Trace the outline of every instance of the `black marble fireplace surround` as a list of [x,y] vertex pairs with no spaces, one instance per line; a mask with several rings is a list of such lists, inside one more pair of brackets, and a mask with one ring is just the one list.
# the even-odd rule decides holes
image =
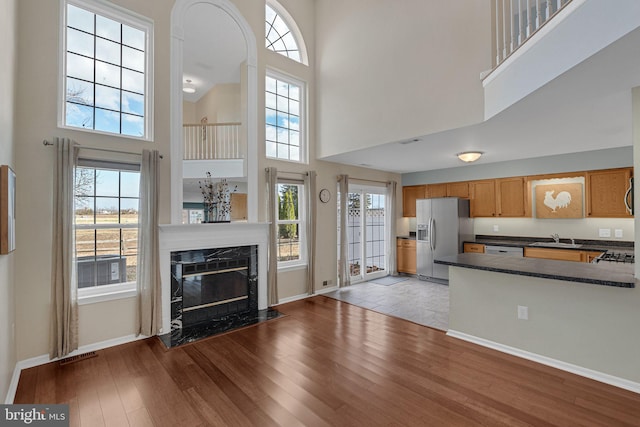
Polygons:
[[274,318],[280,315],[277,311],[271,309],[258,311],[258,245],[221,248],[203,249],[171,252],[171,333],[159,336],[168,348],[206,337]]

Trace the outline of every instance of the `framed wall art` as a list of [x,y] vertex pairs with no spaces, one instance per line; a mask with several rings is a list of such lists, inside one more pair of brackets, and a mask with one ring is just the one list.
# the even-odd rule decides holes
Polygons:
[[15,225],[16,177],[12,169],[5,164],[0,167],[0,254],[7,254],[15,250],[15,244],[16,240],[15,231]]
[[579,183],[556,183],[558,184],[540,185],[535,185],[535,195],[536,217],[545,219],[558,218],[584,218],[583,197],[583,184]]

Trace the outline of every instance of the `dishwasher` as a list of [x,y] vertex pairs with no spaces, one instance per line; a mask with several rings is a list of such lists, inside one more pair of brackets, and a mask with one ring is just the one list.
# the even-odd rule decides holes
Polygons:
[[523,257],[523,248],[519,247],[501,246],[485,245],[485,254],[500,255],[504,256]]

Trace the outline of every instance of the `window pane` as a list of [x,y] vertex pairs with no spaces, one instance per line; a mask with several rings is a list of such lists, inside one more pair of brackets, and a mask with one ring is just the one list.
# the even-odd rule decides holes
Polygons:
[[291,100],[289,103],[289,108],[290,108],[289,112],[293,115],[299,116],[300,114],[299,102]]
[[115,112],[96,108],[95,111],[95,129],[98,130],[113,133],[120,133],[120,113]]
[[279,80],[278,79],[276,84],[277,88],[276,90],[278,95],[287,96],[288,96],[288,91],[289,85],[285,82],[283,82]]
[[144,137],[144,118],[139,116],[135,116],[122,113],[122,126],[121,133],[127,135],[139,137]]
[[123,91],[122,94],[122,111],[139,115],[143,116],[144,112],[144,96]]
[[301,160],[300,155],[300,149],[299,147],[291,146],[289,147],[290,153],[290,160],[300,161]]
[[135,198],[122,198],[120,201],[120,224],[138,224],[138,217],[139,199]]
[[284,159],[289,159],[289,150],[287,145],[282,144],[278,143],[277,146],[277,158]]
[[120,90],[100,85],[96,85],[96,106],[118,111],[120,108]]
[[266,115],[265,119],[267,124],[269,125],[273,125],[273,126],[277,125],[276,117],[276,113],[275,110],[269,109],[266,110]]
[[290,129],[295,130],[299,130],[300,128],[299,117],[297,116],[290,116],[289,119],[289,125]]
[[145,62],[145,56],[144,52],[127,47],[123,45],[122,52],[122,63],[123,67],[130,68],[140,72],[144,72]]
[[94,81],[94,60],[81,56],[71,53],[67,53],[67,76],[72,77],[78,78],[83,80]]
[[81,80],[71,78],[67,78],[67,101],[68,101],[80,104],[92,106],[94,103],[94,87],[93,83],[88,82]]
[[99,15],[96,15],[96,35],[120,43],[121,39],[121,24],[115,21]]
[[94,14],[85,10],[72,5],[67,5],[67,26],[72,27],[94,34]]
[[278,261],[288,261],[300,259],[300,249],[298,229],[298,224],[292,224],[282,225],[282,224],[278,226]]
[[84,128],[93,129],[93,107],[75,104],[67,102],[66,105],[66,110],[65,125],[70,126]]
[[80,197],[76,196],[75,201],[75,223],[79,225],[86,224],[94,224],[94,216],[93,205],[94,199],[90,197]]
[[97,59],[117,65],[120,65],[121,51],[121,45],[117,43],[107,40],[96,38],[96,59]]
[[96,83],[110,86],[120,88],[120,68],[116,66],[105,63],[104,62],[96,61],[95,64],[96,68],[96,72],[95,81]]
[[145,33],[142,31],[134,28],[127,25],[122,25],[122,40],[123,44],[127,45],[134,48],[144,51],[145,49]]
[[122,72],[122,89],[141,94],[144,94],[144,85],[145,83],[144,74],[139,72],[123,69]]
[[277,131],[275,126],[267,125],[266,128],[266,140],[269,141],[276,141],[277,135]]
[[140,172],[136,172],[120,171],[121,189],[121,197],[127,197],[138,198],[139,194]]
[[277,105],[276,104],[276,95],[271,93],[266,93],[265,100],[265,104],[267,108],[270,108],[275,109]]
[[84,257],[89,256],[93,257],[95,254],[95,230],[76,229],[75,237],[76,241],[76,257]]
[[118,198],[112,198],[96,197],[96,224],[117,224],[119,219],[118,218],[119,208],[118,210],[119,202]]
[[96,253],[98,256],[103,255],[108,255],[115,256],[119,257],[120,253],[120,228],[111,228],[109,229],[100,229],[96,230]]
[[67,31],[67,50],[72,52],[86,56],[93,57],[94,53],[94,36],[77,30],[76,29],[68,28]]
[[[117,197],[119,192],[119,176],[120,172],[116,170],[112,170],[98,169],[96,172],[96,196],[103,197],[108,197],[110,196]],[[113,205],[117,208],[118,204]]]
[[266,149],[266,156],[271,157],[277,157],[277,144],[274,142],[267,142]]
[[122,229],[122,253],[126,260],[126,282],[136,281],[137,256],[138,248],[137,249],[138,237],[137,229]]
[[294,146],[299,147],[300,143],[299,138],[299,132],[295,131],[290,131],[289,134],[290,136],[289,141],[292,146]]
[[266,90],[267,92],[276,93],[276,79],[267,76],[266,79]]

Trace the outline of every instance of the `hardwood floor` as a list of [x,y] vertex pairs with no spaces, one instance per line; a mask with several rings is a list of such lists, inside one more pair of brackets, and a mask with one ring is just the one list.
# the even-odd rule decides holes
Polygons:
[[422,426],[640,426],[640,395],[448,337],[442,332],[325,297],[320,296],[277,307],[288,316],[255,326],[168,350],[155,337],[99,351],[98,356],[64,366],[53,363],[22,371],[15,403],[66,403],[70,405],[71,425],[94,426],[232,426],[236,425],[273,426]]

